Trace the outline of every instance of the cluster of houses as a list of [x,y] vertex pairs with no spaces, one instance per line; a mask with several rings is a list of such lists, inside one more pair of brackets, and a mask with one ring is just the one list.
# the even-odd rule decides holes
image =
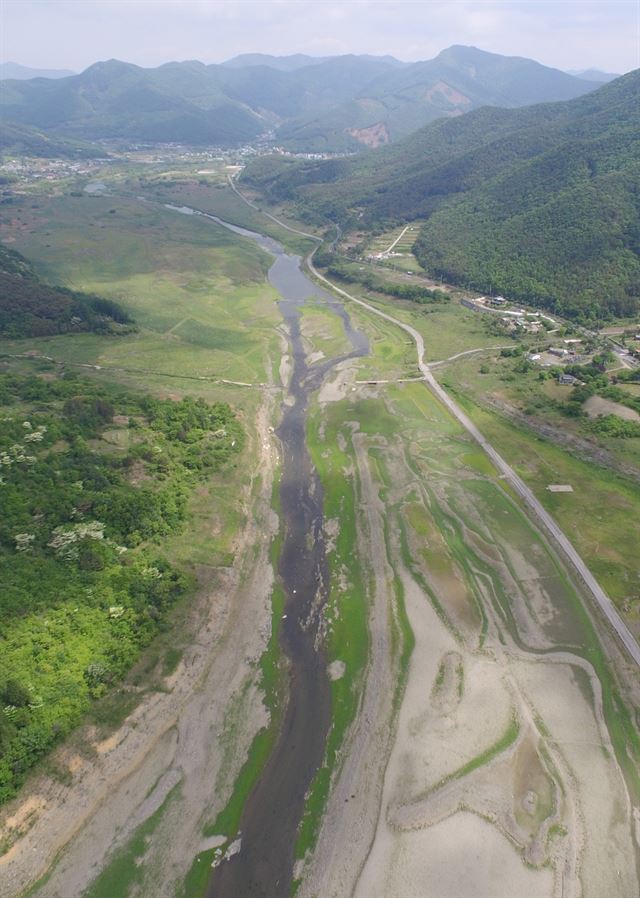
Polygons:
[[[481,296],[474,299],[461,299],[462,305],[476,312],[499,314],[501,322],[507,330],[533,334],[537,334],[544,330],[548,330],[558,327],[557,322],[550,316],[538,311],[527,311],[523,309],[507,308],[509,301],[501,296],[493,296],[487,297]],[[542,322],[548,322],[547,326]]]
[[[527,357],[529,361],[537,363],[542,367],[547,367],[570,364],[580,364],[586,361],[588,357],[582,350],[583,340],[576,338],[568,338],[560,341],[561,345],[556,346],[552,346],[543,351],[531,353]],[[569,375],[560,375],[559,383],[572,384],[577,381]]]

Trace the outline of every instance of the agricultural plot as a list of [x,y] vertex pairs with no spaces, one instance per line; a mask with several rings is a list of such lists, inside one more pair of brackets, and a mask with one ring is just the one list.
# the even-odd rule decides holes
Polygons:
[[412,223],[398,227],[377,236],[367,243],[365,255],[383,261],[386,265],[409,272],[420,273],[424,270],[411,251],[421,228],[421,222],[412,222]]

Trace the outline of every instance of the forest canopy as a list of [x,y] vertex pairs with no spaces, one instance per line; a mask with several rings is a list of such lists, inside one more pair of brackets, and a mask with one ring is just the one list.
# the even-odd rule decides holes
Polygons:
[[198,480],[230,463],[243,445],[243,431],[231,408],[225,403],[206,404],[202,399],[161,400],[67,375],[50,380],[0,374],[0,575],[3,586],[0,596],[0,802],[12,797],[36,761],[77,724],[93,699],[101,697],[118,682],[164,623],[168,611],[189,586],[189,577],[162,557],[162,539],[184,526],[188,500]]
[[43,283],[27,259],[19,253],[0,244],[0,337],[17,338],[45,336],[61,333],[91,331],[102,333],[122,333],[132,330],[133,320],[118,303],[105,298]]

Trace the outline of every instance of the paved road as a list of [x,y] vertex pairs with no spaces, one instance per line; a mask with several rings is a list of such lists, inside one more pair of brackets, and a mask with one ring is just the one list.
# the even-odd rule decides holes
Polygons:
[[402,238],[409,228],[409,226],[406,226],[397,238],[390,244],[388,248],[381,253],[381,255],[385,255],[391,252],[398,243]]
[[[424,339],[416,329],[343,290],[318,272],[313,263],[313,252],[306,261],[313,275],[326,284],[335,292],[402,329],[411,336],[416,345],[418,365],[425,382],[451,413],[474,438],[524,502],[528,509],[539,521],[588,589],[602,612],[635,663],[640,667],[640,646],[618,613],[613,603],[598,583],[581,557],[568,538],[521,478],[484,437],[476,426],[435,379],[424,359]],[[272,215],[263,213],[286,229],[317,240],[319,238],[285,225]],[[241,199],[253,208],[257,208],[245,198],[230,178],[231,186]]]
[[416,345],[419,368],[427,385],[468,432],[472,435],[528,508],[543,526],[547,533],[561,550],[590,592],[632,659],[640,667],[640,647],[624,622],[610,599],[598,583],[581,557],[559,526],[520,477],[484,437],[476,426],[435,379],[424,359],[424,339],[416,329],[339,288],[318,272],[310,256],[308,262],[310,270],[317,278],[325,283],[334,291],[399,327],[412,337]]
[[299,235],[313,240],[319,243],[323,243],[323,238],[288,225],[277,218],[268,212],[260,208],[244,196],[237,188],[233,179],[229,174],[228,180],[229,185],[242,201],[253,209],[271,220],[286,230]]

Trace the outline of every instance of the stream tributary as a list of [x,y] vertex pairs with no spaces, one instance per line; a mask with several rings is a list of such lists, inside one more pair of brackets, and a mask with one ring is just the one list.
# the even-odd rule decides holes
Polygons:
[[[341,361],[369,353],[367,336],[354,329],[343,304],[306,277],[301,268],[301,257],[286,254],[281,246],[272,239],[225,222],[213,216],[205,216],[239,234],[254,240],[275,258],[267,278],[280,295],[279,308],[289,331],[293,364],[277,434],[282,446],[282,471],[280,489],[282,548],[278,564],[279,579],[285,594],[285,610],[280,632],[280,645],[289,665],[288,691],[281,717],[282,723],[271,754],[243,809],[240,830],[240,850],[214,868],[207,898],[285,898],[291,891],[296,835],[304,808],[305,794],[322,762],[331,716],[331,692],[322,635],[322,613],[330,589],[323,532],[323,496],[320,482],[310,458],[306,442],[306,422],[310,394],[320,386],[327,373]],[[300,306],[312,298],[330,309],[340,317],[352,348],[350,353],[309,365],[300,331]]]

